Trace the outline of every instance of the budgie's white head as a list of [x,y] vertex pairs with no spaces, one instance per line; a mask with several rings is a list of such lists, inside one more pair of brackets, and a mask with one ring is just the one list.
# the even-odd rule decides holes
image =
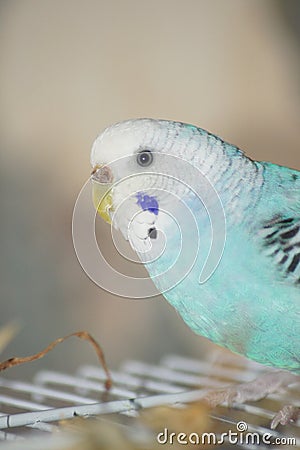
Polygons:
[[[176,183],[176,179],[182,179],[182,171],[188,172],[181,164],[182,158],[189,159],[186,150],[186,143],[198,128],[185,125],[181,123],[149,119],[138,119],[118,123],[106,129],[98,136],[93,145],[91,153],[91,159],[94,202],[100,216],[110,223],[113,217],[113,225],[121,231],[125,238],[130,240],[138,251],[148,247],[151,239],[155,239],[157,234],[156,225],[159,218],[162,222],[161,210],[168,211],[171,203],[183,195],[186,188],[183,184]],[[165,214],[164,221],[168,223],[168,218]]]
[[218,203],[219,199],[212,185],[214,178],[218,173],[224,150],[222,140],[197,127],[179,122],[149,119],[136,119],[118,123],[107,128],[98,136],[93,145],[91,153],[92,176],[94,204],[100,216],[122,232],[123,236],[130,241],[134,249],[139,252],[147,251],[152,245],[150,241],[157,238],[157,229],[166,235],[166,229],[173,223],[172,236],[176,227],[189,231],[195,218],[190,216],[186,205],[193,203],[192,211],[201,209],[200,202],[207,210],[211,209],[209,205]]

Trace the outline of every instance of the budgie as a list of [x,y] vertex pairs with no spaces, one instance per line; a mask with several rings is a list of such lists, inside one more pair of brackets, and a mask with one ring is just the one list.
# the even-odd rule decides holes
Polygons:
[[[267,162],[257,162],[247,157],[239,148],[196,126],[167,120],[136,119],[118,123],[107,128],[95,140],[91,153],[92,177],[95,203],[99,213],[108,223],[112,222],[131,243],[138,253],[153,281],[169,303],[173,305],[192,330],[216,343],[257,362],[287,371],[277,373],[290,381],[290,375],[300,375],[300,171]],[[213,216],[218,200],[222,206],[226,223],[226,237],[220,260],[207,280],[200,282],[200,275],[211,246],[211,225],[209,216]],[[216,197],[207,208],[190,187],[180,183],[180,178],[190,165],[198,170],[199,180],[191,174],[191,183],[206,191],[203,176],[214,187]],[[185,222],[188,210],[192,212],[200,237],[199,249],[195,252],[195,234],[185,237],[180,235],[174,221],[164,213],[169,208],[182,222],[186,232],[191,225]],[[181,264],[186,264],[188,252],[176,261],[176,254],[184,238],[195,257],[190,268],[181,277]],[[164,233],[167,243],[159,257],[151,258],[159,230]],[[276,416],[273,426],[296,418],[297,410],[290,407]],[[175,171],[176,177],[161,176],[162,169],[169,170],[176,158],[179,164]],[[172,272],[174,280],[178,271],[179,282],[167,278],[171,259],[175,261]],[[218,239],[220,224],[216,222],[214,239]],[[123,212],[115,216],[124,203]],[[108,186],[112,188],[101,198]],[[267,386],[261,397],[269,390]]]

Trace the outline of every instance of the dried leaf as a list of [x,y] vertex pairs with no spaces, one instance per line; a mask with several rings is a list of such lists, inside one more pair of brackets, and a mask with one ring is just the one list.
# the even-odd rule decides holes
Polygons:
[[196,430],[198,433],[207,432],[210,426],[210,421],[209,417],[210,407],[206,402],[195,402],[181,407],[161,406],[142,411],[141,414],[142,421],[155,431],[159,431],[163,428],[167,428],[173,432],[177,433],[184,432],[188,434],[193,432]]
[[12,321],[14,322],[9,323],[6,325],[1,327],[0,330],[0,353],[2,352],[13,339],[19,331],[20,327],[19,323],[16,321]]

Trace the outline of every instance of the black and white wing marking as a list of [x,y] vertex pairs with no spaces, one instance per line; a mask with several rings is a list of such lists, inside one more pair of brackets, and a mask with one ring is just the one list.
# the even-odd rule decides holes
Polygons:
[[274,263],[284,279],[288,280],[300,286],[300,218],[276,216],[271,220],[264,224],[262,232],[263,234],[263,241],[266,253],[269,257],[273,259]]

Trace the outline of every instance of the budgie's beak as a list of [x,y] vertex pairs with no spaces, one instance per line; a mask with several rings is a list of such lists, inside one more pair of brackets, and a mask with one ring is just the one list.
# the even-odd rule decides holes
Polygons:
[[91,174],[93,202],[96,209],[98,213],[107,223],[111,224],[111,214],[113,211],[113,205],[111,189],[113,181],[113,176],[111,170],[108,166],[102,165],[96,165],[93,169]]

